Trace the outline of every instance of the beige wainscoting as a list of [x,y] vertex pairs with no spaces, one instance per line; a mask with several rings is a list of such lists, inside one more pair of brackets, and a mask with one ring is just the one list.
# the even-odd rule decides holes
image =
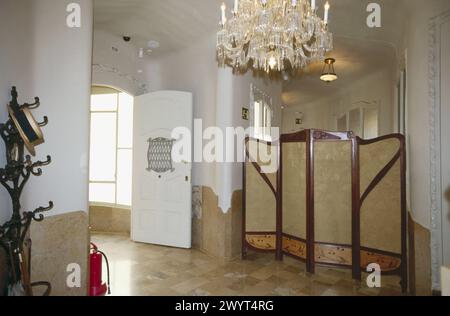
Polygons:
[[89,212],[89,219],[91,230],[95,232],[122,233],[130,234],[131,210],[124,208],[110,206],[92,205],[91,204]]
[[441,280],[442,296],[450,296],[450,266],[446,266],[448,267],[442,267],[441,272]]
[[201,195],[201,208],[197,204],[193,219],[193,229],[192,233],[193,247],[209,255],[225,262],[236,258],[240,256],[241,252],[242,224],[242,190],[234,191],[232,198],[232,208],[225,214],[218,205],[218,197],[210,187],[201,187],[201,194],[197,193],[197,197]]
[[412,295],[423,296],[428,296],[432,294],[431,273],[431,251],[430,247],[431,241],[430,231],[417,223],[409,216],[409,277],[410,292]]
[[[51,295],[56,296],[83,296],[87,294],[88,271],[88,258],[90,237],[88,223],[88,217],[85,212],[79,211],[45,218],[43,222],[33,222],[30,229],[31,238],[33,243],[32,247],[31,264],[31,276],[32,282],[41,281],[47,281],[51,283],[52,287]],[[68,275],[67,269],[68,265],[73,263],[79,264],[81,271],[81,287],[77,288],[69,288],[66,282]],[[35,295],[39,295],[39,289],[36,289]]]

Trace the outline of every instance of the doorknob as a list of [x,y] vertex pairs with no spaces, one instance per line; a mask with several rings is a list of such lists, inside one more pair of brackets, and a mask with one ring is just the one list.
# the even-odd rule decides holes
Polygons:
[[186,183],[187,182],[189,182],[189,177],[187,175],[185,178]]

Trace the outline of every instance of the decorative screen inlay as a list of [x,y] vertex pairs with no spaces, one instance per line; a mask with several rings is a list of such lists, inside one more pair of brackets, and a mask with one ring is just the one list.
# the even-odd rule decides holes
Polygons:
[[157,173],[173,172],[174,170],[172,163],[172,150],[175,140],[173,139],[164,138],[160,137],[161,138],[150,138],[148,141],[149,145],[147,155],[148,162],[148,166],[147,171],[153,171]]

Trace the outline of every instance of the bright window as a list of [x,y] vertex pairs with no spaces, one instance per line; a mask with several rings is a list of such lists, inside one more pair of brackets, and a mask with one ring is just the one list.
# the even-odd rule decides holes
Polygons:
[[253,112],[251,118],[253,130],[253,137],[259,139],[267,141],[272,141],[271,130],[272,127],[273,113],[271,106],[271,98],[266,95],[255,87],[252,85],[253,108]]
[[133,115],[133,97],[125,93],[110,88],[100,87],[93,87],[91,99],[90,114],[91,123],[90,130],[90,160],[89,183],[89,201],[92,203],[101,203],[112,204],[122,206],[131,206],[132,172]]

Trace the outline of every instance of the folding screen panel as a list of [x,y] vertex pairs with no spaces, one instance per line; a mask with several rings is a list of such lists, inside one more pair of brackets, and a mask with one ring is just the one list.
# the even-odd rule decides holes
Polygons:
[[397,135],[392,135],[369,141],[358,139],[359,161],[360,201],[360,228],[361,268],[365,269],[369,263],[378,263],[384,273],[400,273],[406,281],[406,231],[405,172],[406,168],[405,159],[404,137]]
[[281,136],[281,169],[280,169],[282,188],[281,192],[282,198],[282,250],[284,254],[291,256],[304,261],[307,259],[307,183],[308,179],[307,170],[307,157],[308,153],[307,146],[307,133],[305,131],[295,134]]
[[248,248],[257,250],[272,251],[276,251],[277,231],[277,176],[276,169],[268,173],[263,169],[271,164],[270,157],[272,153],[277,153],[276,147],[264,142],[252,139],[246,139],[246,159],[244,171],[244,177],[245,181],[244,186],[245,191],[244,206],[245,207],[243,224],[244,228],[243,237],[243,256],[245,257]]
[[314,244],[314,259],[312,263],[352,267],[352,252],[351,248],[352,240],[352,145],[351,134],[312,131],[312,158],[311,171],[313,175],[312,185],[314,193],[312,208],[313,215],[311,224],[314,228],[313,240]]

